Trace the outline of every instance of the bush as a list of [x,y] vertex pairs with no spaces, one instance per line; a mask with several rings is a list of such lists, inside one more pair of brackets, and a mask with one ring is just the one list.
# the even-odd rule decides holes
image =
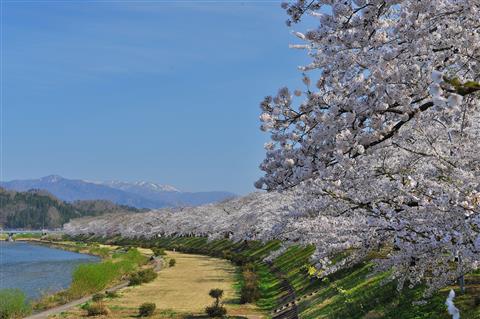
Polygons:
[[169,267],[171,267],[175,266],[176,262],[176,260],[172,258],[172,259],[169,260]]
[[206,314],[210,317],[223,317],[226,315],[227,311],[225,307],[218,305],[213,305],[211,306],[207,306],[205,309]]
[[27,303],[25,294],[21,291],[17,289],[4,289],[0,291],[0,319],[20,318],[28,315],[31,311],[29,304]]
[[106,291],[105,294],[107,298],[117,298],[121,296],[116,292],[114,291]]
[[247,285],[246,285],[242,287],[241,292],[240,303],[244,304],[247,303],[253,303],[259,299],[260,297],[260,292],[257,286]]
[[252,303],[256,301],[260,298],[260,292],[258,286],[258,280],[257,276],[253,270],[255,267],[249,263],[244,266],[243,275],[244,283],[241,289],[241,296],[240,303]]
[[105,294],[101,293],[97,293],[92,296],[92,301],[95,302],[101,302],[106,296]]
[[95,303],[90,305],[89,304],[86,308],[88,317],[89,316],[106,315],[107,315],[111,312],[110,311],[103,303]]
[[158,275],[153,269],[149,268],[149,269],[142,270],[130,276],[129,283],[130,286],[139,285],[143,283],[147,283],[153,281]]
[[139,272],[140,277],[142,278],[142,282],[147,283],[152,281],[157,278],[158,274],[151,268],[149,268]]
[[163,248],[161,248],[155,247],[151,249],[153,252],[155,256],[162,256],[166,255],[166,254]]
[[138,274],[138,273],[134,273],[136,274],[132,274],[129,279],[129,286],[134,286],[143,284],[142,283],[141,279]]
[[153,315],[155,311],[156,307],[156,304],[154,303],[143,303],[139,308],[139,316],[142,317],[148,317]]

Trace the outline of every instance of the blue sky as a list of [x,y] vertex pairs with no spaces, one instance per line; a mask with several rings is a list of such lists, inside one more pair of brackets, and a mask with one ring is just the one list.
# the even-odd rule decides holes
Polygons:
[[285,25],[286,15],[277,1],[230,2],[222,1],[3,1],[3,115],[2,120],[3,142],[3,180],[33,178],[51,174],[59,174],[66,177],[99,180],[146,180],[173,185],[187,191],[226,190],[242,194],[253,191],[253,183],[261,174],[258,166],[264,155],[263,145],[268,137],[258,129],[259,103],[265,95],[273,94],[284,85],[299,89],[301,76],[296,67],[306,61],[305,52],[289,49],[287,45],[298,41]]

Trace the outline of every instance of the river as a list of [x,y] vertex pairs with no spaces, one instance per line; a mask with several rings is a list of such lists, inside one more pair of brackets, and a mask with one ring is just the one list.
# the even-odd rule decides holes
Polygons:
[[0,244],[0,289],[7,288],[17,288],[23,291],[29,299],[35,299],[39,297],[43,294],[55,292],[66,288],[70,285],[72,272],[76,266],[82,263],[94,262],[99,261],[99,258],[93,256],[71,252],[23,242],[15,242],[11,243],[2,241]]

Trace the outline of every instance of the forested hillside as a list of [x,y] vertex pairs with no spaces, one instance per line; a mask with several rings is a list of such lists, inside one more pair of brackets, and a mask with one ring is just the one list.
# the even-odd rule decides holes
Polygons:
[[106,213],[124,213],[139,212],[142,210],[125,206],[119,206],[107,201],[79,201],[72,203],[67,203],[60,200],[47,192],[34,190],[25,192],[8,191],[0,187],[0,227],[5,228],[23,228],[27,229],[58,228],[73,218],[85,216],[97,216]]

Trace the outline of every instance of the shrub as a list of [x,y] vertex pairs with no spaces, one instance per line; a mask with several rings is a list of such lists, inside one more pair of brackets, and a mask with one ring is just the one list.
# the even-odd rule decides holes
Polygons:
[[255,267],[249,263],[244,266],[243,275],[244,283],[241,289],[241,296],[240,303],[252,303],[256,301],[260,298],[260,292],[258,286],[258,280],[257,276],[253,270]]
[[147,283],[153,281],[158,275],[153,269],[149,268],[149,269],[142,270],[138,272],[131,275],[129,280],[129,284],[130,286],[139,285],[143,283]]
[[115,291],[106,291],[105,294],[107,298],[118,298],[120,295]]
[[152,281],[157,278],[158,274],[151,268],[149,268],[139,272],[140,277],[142,278],[142,282],[147,283]]
[[166,254],[163,248],[154,247],[153,249],[152,247],[152,250],[155,256],[162,256],[166,255]]
[[246,303],[252,303],[256,301],[260,298],[260,292],[257,286],[247,285],[246,285],[242,287],[241,292],[240,302],[243,304]]
[[106,296],[105,294],[101,293],[97,293],[92,296],[92,301],[95,302],[99,302],[103,300]]
[[134,286],[142,284],[141,278],[139,277],[138,273],[134,273],[136,274],[132,274],[129,279],[129,286]]
[[175,266],[176,262],[176,260],[172,258],[172,259],[169,260],[169,267],[171,267]]
[[17,318],[23,317],[29,314],[31,310],[29,304],[27,303],[25,294],[21,291],[17,289],[4,289],[0,291],[0,319],[4,319]]
[[207,306],[205,309],[206,314],[210,317],[223,317],[225,316],[227,312],[226,308],[222,306],[213,305],[211,306]]
[[90,303],[87,307],[86,305],[87,315],[90,316],[107,315],[111,312],[110,311],[103,303],[97,303],[99,302],[91,304]]
[[143,303],[139,308],[139,316],[142,317],[148,317],[153,315],[155,311],[156,307],[156,304],[154,303]]

